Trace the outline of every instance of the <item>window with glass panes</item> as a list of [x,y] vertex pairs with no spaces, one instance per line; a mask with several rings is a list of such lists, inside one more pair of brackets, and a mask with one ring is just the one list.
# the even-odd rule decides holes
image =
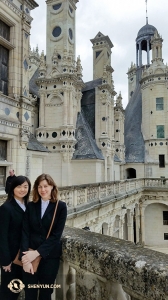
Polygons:
[[[8,73],[9,55],[9,50],[3,46],[1,44],[0,47],[0,91],[7,95],[8,93]],[[10,27],[1,20],[0,21],[0,36],[2,36],[5,40],[9,41],[10,37]]]
[[162,110],[164,110],[164,104],[163,97],[159,97],[161,98],[156,98],[156,109],[157,111]]
[[164,125],[158,125],[156,126],[157,132],[157,138],[164,138],[165,136],[164,129]]

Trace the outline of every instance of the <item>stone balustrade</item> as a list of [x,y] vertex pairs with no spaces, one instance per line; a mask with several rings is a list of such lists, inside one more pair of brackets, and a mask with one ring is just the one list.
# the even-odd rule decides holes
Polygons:
[[57,284],[62,287],[56,289],[56,295],[51,299],[62,300],[111,300],[168,300],[168,255],[150,250],[143,247],[124,240],[95,233],[85,231],[81,229],[66,227],[63,236],[63,262],[61,263],[59,273],[57,277]]
[[[88,184],[75,186],[59,187],[60,195],[60,200],[66,201],[68,208],[75,207],[92,202],[97,202],[101,201],[102,202],[106,200],[111,199],[118,200],[137,192],[143,190],[147,188],[160,188],[164,189],[168,188],[168,179],[164,178],[145,178],[140,179],[133,179],[110,182],[103,182],[92,184]],[[0,205],[6,197],[5,193],[4,195],[0,195]]]
[[110,182],[104,182],[92,184],[83,185],[67,187],[59,187],[60,195],[60,199],[66,202],[69,208],[78,206],[92,202],[97,202],[101,201],[102,202],[109,199],[119,200],[120,199],[130,195],[148,188],[168,188],[168,179],[162,178],[144,178],[140,179],[135,179],[125,180]]

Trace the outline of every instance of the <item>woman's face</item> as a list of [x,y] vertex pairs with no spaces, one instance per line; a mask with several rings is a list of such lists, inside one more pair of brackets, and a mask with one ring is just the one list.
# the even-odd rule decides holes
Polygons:
[[39,183],[38,188],[38,192],[41,197],[43,200],[47,200],[51,199],[51,192],[53,188],[53,186],[48,184],[49,183],[45,180],[43,180]]
[[15,186],[14,193],[14,198],[16,198],[18,200],[23,200],[23,198],[27,195],[29,188],[29,186],[27,182],[25,181],[23,184],[19,185],[16,187]]

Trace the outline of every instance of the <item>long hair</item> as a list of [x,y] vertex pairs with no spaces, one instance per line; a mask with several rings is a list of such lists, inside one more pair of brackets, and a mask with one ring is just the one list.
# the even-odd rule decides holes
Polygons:
[[38,187],[41,181],[46,180],[48,184],[49,185],[53,186],[53,188],[51,192],[51,197],[50,201],[52,202],[56,202],[58,199],[58,189],[56,184],[52,178],[49,174],[44,174],[44,173],[37,177],[37,178],[34,183],[33,190],[33,202],[38,202],[38,201],[40,198],[40,196],[38,192]]
[[14,195],[14,189],[18,186],[24,183],[25,182],[29,183],[28,184],[28,192],[23,198],[26,206],[28,202],[31,189],[31,184],[29,179],[25,176],[19,175],[21,176],[16,176],[12,181],[10,186],[8,196],[6,201],[11,201],[13,199]]

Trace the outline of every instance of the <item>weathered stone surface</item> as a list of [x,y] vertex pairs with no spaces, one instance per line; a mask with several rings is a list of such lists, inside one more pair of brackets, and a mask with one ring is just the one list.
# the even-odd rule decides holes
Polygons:
[[[63,240],[63,259],[74,264],[76,269],[81,269],[102,277],[109,281],[120,283],[129,295],[133,296],[137,299],[164,300],[168,299],[168,256],[164,254],[144,248],[127,241],[103,235],[84,231],[80,229],[66,227],[64,231]],[[90,289],[96,288],[97,285],[90,287]],[[78,299],[85,299],[81,297]]]

